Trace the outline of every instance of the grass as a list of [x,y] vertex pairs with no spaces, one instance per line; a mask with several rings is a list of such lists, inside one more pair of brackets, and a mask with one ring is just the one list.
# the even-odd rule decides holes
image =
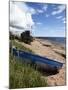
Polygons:
[[[34,67],[29,64],[23,62],[21,61],[26,61],[24,59],[20,60],[21,59],[17,58],[10,54],[9,61],[9,88],[13,89],[16,88],[22,88],[37,87],[43,87],[47,86],[47,82],[46,78],[44,78],[46,79],[42,78],[42,74],[38,71],[35,69],[34,68]],[[33,52],[33,51],[28,48],[27,48],[20,44],[16,42],[15,41],[14,39],[11,43],[12,43],[12,45],[16,46],[18,50],[19,49],[24,50],[30,52],[34,53]]]
[[19,49],[22,50],[33,53],[33,51],[31,49],[27,48],[21,44],[17,42],[14,40],[12,40],[12,45],[16,46],[18,50]]
[[45,81],[42,77],[41,73],[36,70],[29,65],[31,64],[26,64],[17,59],[11,55],[10,56],[10,60],[9,64],[10,62],[9,69],[9,88],[23,88],[36,87],[42,87],[47,86],[46,78]]

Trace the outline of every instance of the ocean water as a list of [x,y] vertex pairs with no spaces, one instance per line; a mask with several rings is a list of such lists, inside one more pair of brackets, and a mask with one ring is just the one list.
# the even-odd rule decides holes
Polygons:
[[45,40],[49,40],[53,43],[64,44],[65,46],[66,42],[66,38],[64,37],[37,37],[40,39]]

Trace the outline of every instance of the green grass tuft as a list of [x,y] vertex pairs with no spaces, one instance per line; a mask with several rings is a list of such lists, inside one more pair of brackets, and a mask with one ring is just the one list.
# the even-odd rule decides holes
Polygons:
[[33,53],[33,51],[31,49],[27,48],[21,44],[17,42],[14,40],[11,41],[12,45],[16,46],[17,48],[18,49],[26,51]]
[[47,86],[47,84],[46,79],[45,81],[42,77],[41,79],[42,76],[41,73],[31,67],[30,64],[24,64],[23,62],[19,62],[21,61],[19,60],[14,57],[10,55],[10,60],[9,65],[10,63],[9,68],[9,88],[23,88],[36,87],[42,87]]
[[[44,78],[46,79],[42,78],[42,75],[39,71],[35,70],[34,66],[32,65],[31,67],[31,64],[24,63],[24,61],[26,60],[17,58],[10,54],[9,61],[9,88],[13,89],[16,88],[22,88],[37,87],[43,87],[47,86],[47,82],[46,78]],[[12,45],[16,46],[17,48],[18,49],[33,53],[33,51],[28,48],[27,48],[24,46],[18,43],[14,40],[11,41]]]

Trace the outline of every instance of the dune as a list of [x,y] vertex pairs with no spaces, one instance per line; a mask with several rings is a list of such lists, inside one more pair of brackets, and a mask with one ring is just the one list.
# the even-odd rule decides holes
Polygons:
[[[38,39],[34,39],[33,42],[32,41],[30,45],[28,44],[22,43],[24,42],[18,42],[17,40],[15,41],[25,46],[26,47],[31,49],[34,53],[48,58],[52,59],[56,61],[59,61],[65,63],[66,62],[65,57],[66,57],[65,53],[65,49],[61,47],[63,46],[59,45],[56,45],[51,43],[51,42],[47,40],[46,39],[44,43],[42,40]],[[58,71],[60,72],[54,75],[47,76],[47,81],[49,86],[63,85],[65,85],[65,72],[66,74],[65,70],[65,66],[67,65],[64,64],[61,70]],[[44,78],[46,77],[44,76],[43,76]]]

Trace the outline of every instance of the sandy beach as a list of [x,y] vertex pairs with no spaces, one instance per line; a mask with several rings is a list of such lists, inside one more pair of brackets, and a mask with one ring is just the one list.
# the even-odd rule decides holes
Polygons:
[[[45,42],[39,39],[34,39],[33,42],[32,41],[30,45],[29,45],[22,42],[22,43],[17,41],[16,39],[16,42],[21,44],[28,48],[30,48],[34,53],[48,58],[52,59],[56,61],[63,62],[64,64],[62,68],[62,69],[59,70],[59,73],[58,73],[54,75],[50,75],[46,76],[47,77],[47,81],[49,86],[63,85],[65,85],[66,81],[65,83],[65,76],[66,70],[65,72],[66,63],[65,65],[66,59],[65,50],[64,46],[56,44],[54,44],[47,40],[45,40]],[[45,78],[45,76],[43,76],[44,80]]]

